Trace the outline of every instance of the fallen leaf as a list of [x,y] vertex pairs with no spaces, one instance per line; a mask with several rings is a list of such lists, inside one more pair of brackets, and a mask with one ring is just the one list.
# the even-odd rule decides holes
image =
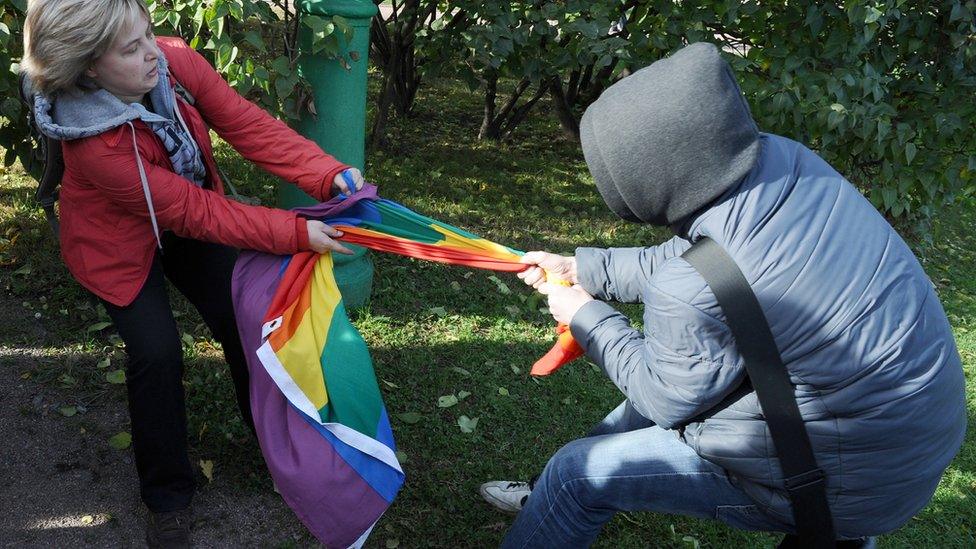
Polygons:
[[85,525],[89,525],[93,523],[95,518],[91,515],[83,515],[80,520],[81,524]]
[[437,307],[432,307],[428,309],[428,313],[429,312],[439,317],[444,317],[448,314],[445,308],[441,306]]
[[200,460],[199,464],[202,474],[208,479],[208,483],[213,481],[213,472],[214,464],[212,460]]
[[467,391],[462,390],[457,393],[458,400],[463,400],[469,396],[471,395],[471,393]]
[[497,289],[501,294],[506,295],[511,293],[510,288],[500,279],[496,276],[492,275],[487,276],[491,281],[495,283]]
[[403,413],[397,414],[397,418],[404,422],[408,424],[415,424],[422,420],[423,416],[416,412],[407,412]]
[[111,363],[111,361],[110,357],[105,357],[105,358],[98,362],[96,366],[97,368],[102,369],[109,367]]
[[465,415],[463,415],[458,418],[457,422],[460,428],[463,433],[471,433],[475,430],[478,423],[479,418],[470,418]]
[[387,549],[395,549],[395,548],[399,547],[400,541],[396,538],[388,538],[385,545]]
[[459,403],[457,396],[451,395],[440,396],[438,399],[438,407],[445,408],[451,407]]
[[387,386],[391,388],[396,389],[400,388],[400,386],[392,382],[382,379],[380,380]]
[[99,331],[107,327],[111,326],[111,322],[98,322],[87,327],[85,332],[90,332]]
[[126,432],[120,432],[113,436],[109,440],[109,445],[113,448],[119,450],[123,450],[128,448],[131,444],[131,437],[130,433]]
[[504,396],[509,396],[510,394],[507,388],[503,387],[499,387],[498,390],[498,394]]
[[108,372],[105,377],[108,382],[112,384],[124,384],[126,380],[125,371],[121,369],[119,369]]
[[471,375],[469,371],[463,368],[457,367],[456,366],[451,368],[454,372],[458,373],[466,377],[470,377]]
[[78,409],[74,406],[64,406],[59,408],[59,412],[66,417],[71,417],[77,414]]
[[395,451],[395,455],[398,461],[402,464],[407,462],[408,461],[408,457],[406,453],[400,450]]

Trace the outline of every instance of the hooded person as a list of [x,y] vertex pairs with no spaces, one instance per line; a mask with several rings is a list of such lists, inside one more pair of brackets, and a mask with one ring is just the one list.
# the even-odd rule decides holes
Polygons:
[[[828,501],[837,538],[857,547],[902,525],[928,503],[942,475],[962,444],[966,421],[963,371],[947,318],[930,281],[905,242],[853,186],[808,148],[787,138],[759,132],[730,69],[714,45],[697,42],[613,84],[585,112],[581,125],[582,150],[599,192],[611,210],[625,220],[672,228],[676,236],[660,245],[634,248],[577,248],[573,258],[532,251],[523,260],[533,266],[519,276],[549,296],[549,308],[557,320],[568,324],[577,342],[627,398],[585,437],[561,447],[533,483],[498,481],[482,484],[481,494],[496,507],[519,514],[503,543],[505,547],[576,547],[589,545],[615,512],[643,510],[716,519],[738,529],[796,533],[792,509],[769,430],[722,309],[702,276],[681,255],[697,241],[709,237],[730,255],[756,295],[788,373],[818,465],[825,472]],[[607,302],[644,303],[642,331]],[[546,282],[547,276],[570,281],[572,288]]]

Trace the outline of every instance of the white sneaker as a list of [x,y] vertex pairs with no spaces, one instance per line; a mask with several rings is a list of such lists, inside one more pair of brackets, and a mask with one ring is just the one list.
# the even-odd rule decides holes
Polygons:
[[519,513],[531,492],[531,488],[529,482],[497,481],[483,483],[479,488],[479,492],[484,499],[493,506],[502,511],[510,513]]

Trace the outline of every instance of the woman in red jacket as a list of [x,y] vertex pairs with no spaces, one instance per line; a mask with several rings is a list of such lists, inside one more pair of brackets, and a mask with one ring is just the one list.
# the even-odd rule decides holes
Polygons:
[[[349,252],[333,238],[341,234],[327,225],[281,210],[246,205],[225,199],[208,132],[211,127],[243,156],[270,172],[294,183],[317,200],[327,200],[333,193],[358,190],[364,180],[358,170],[342,164],[233,91],[199,54],[177,38],[155,38],[149,13],[141,0],[32,0],[25,25],[25,68],[35,93],[34,113],[41,132],[62,140],[65,166],[60,198],[62,256],[72,276],[101,299],[125,343],[128,356],[127,385],[134,449],[142,498],[150,511],[147,540],[151,546],[181,546],[188,543],[193,476],[187,452],[181,344],[164,283],[165,276],[193,303],[223,348],[233,378],[241,413],[249,424],[248,374],[233,315],[230,287],[237,247],[290,255],[303,250]],[[173,90],[179,84],[195,99],[193,106]]]

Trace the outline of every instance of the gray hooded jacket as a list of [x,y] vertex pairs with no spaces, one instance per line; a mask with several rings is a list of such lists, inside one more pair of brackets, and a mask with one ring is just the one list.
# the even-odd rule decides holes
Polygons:
[[[655,99],[653,110],[666,109],[669,101],[684,109],[712,104],[724,109],[735,103],[687,94],[662,93],[674,85],[673,71],[685,72],[679,78],[720,82],[728,69],[714,72],[715,47],[696,45],[694,55],[713,58],[702,64],[688,58],[642,80],[642,70],[625,79],[627,93],[617,93],[612,86],[587,113],[583,140],[588,162],[598,152],[605,165],[592,172],[603,195],[616,191],[617,213],[657,224],[682,225],[687,233],[656,247],[620,249],[577,249],[579,283],[600,300],[644,303],[643,332],[632,329],[627,318],[602,301],[589,302],[572,318],[571,333],[641,414],[667,429],[679,429],[683,439],[702,457],[725,468],[761,509],[788,528],[794,523],[780,467],[757,400],[746,381],[744,365],[717,301],[703,279],[680,255],[696,240],[707,236],[723,247],[739,266],[759,300],[791,378],[818,463],[826,471],[829,502],[839,537],[881,534],[899,527],[925,506],[964,438],[966,419],[963,372],[950,327],[932,285],[908,246],[860,193],[824,161],[799,143],[770,134],[751,135],[740,105],[732,116],[709,115],[682,139],[694,140],[726,122],[734,130],[726,134],[744,142],[712,149],[682,146],[668,149],[661,116],[642,116],[640,107]],[[679,156],[662,165],[638,151],[645,141]],[[699,193],[671,214],[674,197]],[[735,167],[731,177],[715,168],[723,164]],[[627,122],[605,117],[608,112],[627,117]],[[756,145],[754,162],[742,161]],[[713,174],[707,179],[694,179],[700,172]]]

